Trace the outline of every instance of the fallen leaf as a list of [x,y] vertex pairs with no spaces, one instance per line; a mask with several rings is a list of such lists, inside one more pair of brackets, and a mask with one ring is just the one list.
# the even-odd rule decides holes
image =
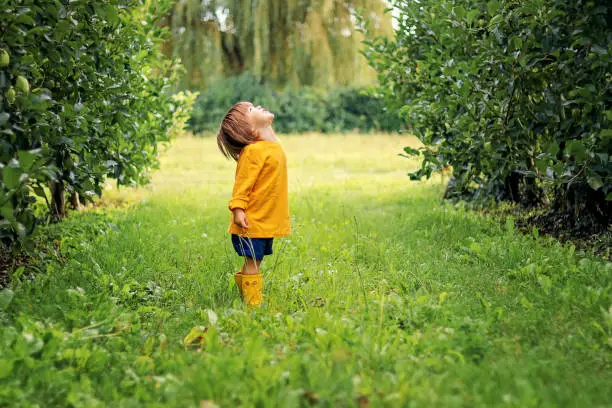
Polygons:
[[369,406],[369,400],[367,396],[363,395],[361,395],[357,400],[358,406],[361,408],[365,408]]
[[204,343],[204,336],[208,329],[207,327],[203,326],[194,326],[190,331],[185,337],[183,341],[185,347],[195,346],[202,347]]
[[319,400],[319,396],[315,393],[313,393],[309,391],[304,391],[302,395],[305,400],[311,405],[315,405]]

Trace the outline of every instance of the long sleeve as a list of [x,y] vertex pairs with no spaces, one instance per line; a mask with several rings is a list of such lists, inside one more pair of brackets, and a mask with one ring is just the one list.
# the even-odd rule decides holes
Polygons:
[[[248,219],[248,235],[252,238],[269,238],[285,236],[291,234],[288,195],[287,158],[280,142],[264,141],[257,141],[245,147],[240,154],[237,164],[235,182],[232,197],[229,203],[229,210],[240,208],[244,210]],[[234,223],[233,216],[230,216],[230,225],[227,231],[231,234],[241,235],[245,233],[245,229]]]
[[229,209],[232,210],[236,208],[247,209],[249,202],[251,191],[263,167],[264,160],[247,147],[245,147],[240,155],[237,166],[235,182],[233,190],[232,198],[229,202]]

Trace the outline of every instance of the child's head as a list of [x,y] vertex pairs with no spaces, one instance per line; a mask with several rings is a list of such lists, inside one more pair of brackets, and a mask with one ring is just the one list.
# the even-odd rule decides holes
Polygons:
[[259,140],[259,129],[270,126],[273,119],[274,115],[260,106],[255,107],[251,102],[238,102],[231,108],[225,116],[221,124],[217,137],[217,141],[220,151],[227,157],[237,160],[240,153],[245,146]]

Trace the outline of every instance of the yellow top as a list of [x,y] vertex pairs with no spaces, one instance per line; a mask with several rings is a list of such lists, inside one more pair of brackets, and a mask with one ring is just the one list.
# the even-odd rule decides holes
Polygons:
[[251,238],[271,238],[289,235],[291,231],[288,200],[287,164],[285,153],[280,142],[258,141],[244,147],[239,156],[232,198],[229,202],[229,209],[241,208],[245,210],[249,226],[248,231],[230,221],[229,234],[245,235]]

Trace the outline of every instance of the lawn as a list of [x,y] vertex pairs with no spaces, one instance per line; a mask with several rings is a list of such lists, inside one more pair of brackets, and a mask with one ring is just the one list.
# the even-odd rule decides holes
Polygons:
[[419,164],[398,156],[404,146],[418,144],[412,137],[392,135],[309,135],[282,136],[290,167],[290,200],[293,236],[275,241],[275,254],[263,262],[265,308],[249,312],[241,303],[232,277],[242,261],[233,252],[227,230],[229,215],[227,207],[236,165],[220,156],[213,137],[178,139],[165,153],[148,189],[118,191],[111,187],[104,193],[107,206],[75,214],[59,227],[60,261],[45,263],[42,271],[13,278],[12,292],[0,291],[0,406],[227,407],[348,407],[408,406],[612,407],[612,263],[586,257],[537,234],[519,235],[510,220],[503,226],[486,217],[441,203],[441,178],[422,183],[410,182],[405,174]]

